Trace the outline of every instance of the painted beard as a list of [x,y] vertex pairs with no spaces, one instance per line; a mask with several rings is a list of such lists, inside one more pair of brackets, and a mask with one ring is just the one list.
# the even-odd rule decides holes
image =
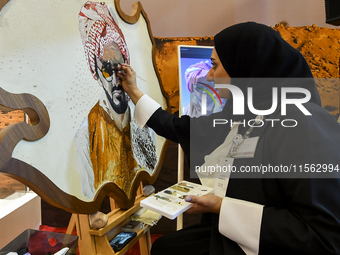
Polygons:
[[[114,86],[112,89],[111,95],[103,86],[106,95],[112,107],[117,114],[124,114],[128,106],[128,103],[125,96],[125,93],[122,87],[120,86]],[[115,96],[115,97],[118,102],[119,103],[115,103],[113,99],[113,95],[116,90],[122,91],[123,92],[119,94],[121,95]]]

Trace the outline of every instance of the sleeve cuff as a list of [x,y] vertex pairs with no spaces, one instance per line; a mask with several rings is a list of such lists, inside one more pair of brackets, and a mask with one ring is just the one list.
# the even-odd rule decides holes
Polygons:
[[225,197],[222,202],[219,219],[219,232],[225,236],[239,244],[239,245],[247,255],[253,255],[258,254],[259,250],[259,245],[261,224],[263,211],[263,205],[258,204],[242,200],[226,197]]
[[162,106],[150,97],[148,95],[144,94],[138,101],[136,104],[135,110],[134,113],[134,117],[140,128],[143,128],[148,120],[157,109],[161,107]]

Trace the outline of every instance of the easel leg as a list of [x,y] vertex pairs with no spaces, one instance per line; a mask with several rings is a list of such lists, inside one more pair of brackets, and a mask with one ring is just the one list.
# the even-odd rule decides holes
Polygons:
[[150,255],[151,245],[151,241],[150,230],[148,230],[139,240],[140,254],[143,255]]
[[89,230],[90,230],[89,223],[88,215],[78,214],[73,214],[72,216],[66,233],[71,235],[73,231],[76,227],[78,238],[79,236],[78,243],[79,251],[80,255],[91,255],[96,254],[95,247],[94,238],[90,235]]
[[116,204],[114,199],[113,198],[109,198],[110,202],[110,207],[112,212],[114,209],[116,209]]
[[77,216],[76,214],[72,214],[69,224],[67,229],[66,234],[71,235],[72,235],[73,232],[76,228],[76,224]]
[[79,238],[79,251],[80,255],[91,255],[96,254],[95,247],[94,238],[90,235],[89,230],[90,230],[89,223],[88,215],[79,214],[79,225],[77,225],[77,231],[79,230],[80,233]]

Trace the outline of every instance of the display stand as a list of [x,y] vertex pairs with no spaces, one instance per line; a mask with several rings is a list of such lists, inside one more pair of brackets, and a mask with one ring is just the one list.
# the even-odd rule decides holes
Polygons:
[[[178,146],[178,170],[177,181],[178,183],[184,180],[184,153],[182,148],[179,144]],[[177,231],[182,229],[183,227],[183,214],[181,214],[177,217],[176,226]]]
[[140,254],[143,255],[149,255],[151,247],[150,226],[148,225],[138,231],[136,237],[131,241],[119,252],[114,252],[109,243],[109,240],[119,233],[121,227],[130,220],[131,215],[141,208],[140,205],[140,201],[146,198],[142,193],[142,183],[137,192],[135,203],[131,208],[124,210],[116,207],[114,200],[110,198],[111,211],[108,215],[108,222],[106,226],[100,229],[92,229],[89,225],[89,216],[82,214],[73,214],[69,223],[66,234],[71,234],[76,228],[79,239],[78,243],[80,255],[118,255],[123,254],[133,246],[139,240]]

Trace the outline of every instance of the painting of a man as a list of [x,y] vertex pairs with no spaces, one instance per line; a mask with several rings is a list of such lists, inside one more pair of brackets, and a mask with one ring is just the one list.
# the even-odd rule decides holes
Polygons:
[[143,170],[152,173],[158,161],[154,141],[147,128],[140,129],[137,124],[131,117],[131,110],[129,106],[129,100],[122,87],[117,72],[118,65],[122,63],[130,63],[129,51],[123,34],[118,25],[118,21],[113,11],[109,9],[105,3],[99,3],[87,1],[79,13],[79,28],[89,68],[93,77],[102,88],[101,96],[84,121],[75,136],[75,143],[77,154],[77,167],[81,177],[82,191],[85,197],[92,199],[103,183],[113,182],[129,196],[132,182],[137,172]]

